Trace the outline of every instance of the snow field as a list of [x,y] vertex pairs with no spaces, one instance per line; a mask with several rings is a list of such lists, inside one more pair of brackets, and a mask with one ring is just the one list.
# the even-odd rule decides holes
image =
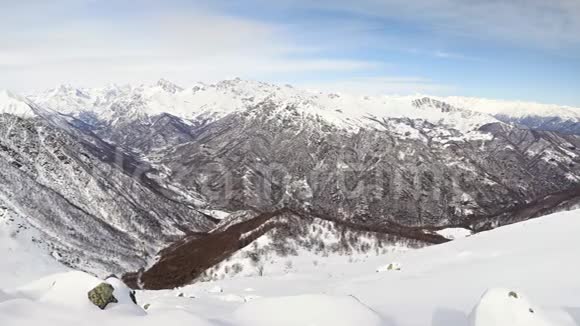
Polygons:
[[[463,238],[441,245],[403,252],[392,252],[350,264],[321,264],[318,269],[304,268],[297,261],[294,270],[262,276],[241,276],[210,282],[200,282],[177,289],[158,291],[137,291],[138,306],[131,303],[122,284],[115,284],[120,302],[100,311],[87,300],[87,291],[102,281],[82,272],[71,272],[51,275],[23,286],[4,285],[0,292],[0,326],[37,325],[41,323],[52,325],[158,325],[162,324],[214,326],[319,326],[323,325],[346,326],[547,326],[580,326],[580,263],[577,250],[580,246],[580,210],[555,214]],[[378,268],[396,262],[402,266],[400,271],[375,272]],[[30,269],[44,261],[32,259],[27,262]]]

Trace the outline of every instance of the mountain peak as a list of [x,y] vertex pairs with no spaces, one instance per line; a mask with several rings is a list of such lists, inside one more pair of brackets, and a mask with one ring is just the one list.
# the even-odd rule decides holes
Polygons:
[[60,85],[54,89],[52,90],[56,93],[58,93],[65,94],[72,93],[76,92],[77,88],[68,83],[66,83]]
[[27,102],[26,98],[22,96],[7,89],[0,89],[0,100],[3,101],[9,100],[15,102],[22,102],[26,103]]
[[28,117],[34,115],[30,107],[29,103],[27,99],[8,90],[4,89],[0,89],[0,114],[5,113],[11,114],[23,117]]
[[172,93],[176,93],[184,90],[183,89],[183,88],[172,82],[168,80],[161,78],[156,82],[155,86],[159,87],[166,91],[167,92]]
[[10,98],[14,97],[13,93],[6,89],[0,89],[0,97],[6,98]]

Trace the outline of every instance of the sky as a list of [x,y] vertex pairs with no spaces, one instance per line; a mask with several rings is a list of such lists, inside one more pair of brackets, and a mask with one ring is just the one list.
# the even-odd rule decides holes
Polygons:
[[164,78],[186,86],[199,81],[212,82],[237,77],[329,91],[369,94],[410,94],[455,95],[544,102],[580,107],[580,0],[331,0],[157,0],[0,0],[0,87],[20,92],[51,88],[61,84],[70,84],[80,87],[93,87],[113,83],[148,83]]

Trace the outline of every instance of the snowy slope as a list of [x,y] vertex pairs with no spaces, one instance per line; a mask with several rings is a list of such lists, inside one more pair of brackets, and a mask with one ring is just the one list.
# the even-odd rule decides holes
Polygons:
[[[567,326],[580,325],[580,264],[577,251],[579,247],[580,210],[551,215],[457,240],[446,244],[402,253],[393,253],[350,264],[328,265],[304,273],[298,270],[265,277],[243,277],[214,282],[194,284],[181,289],[138,293],[139,304],[148,308],[145,312],[122,303],[100,312],[83,301],[87,289],[98,282],[82,274],[65,274],[49,277],[25,287],[0,290],[0,324],[9,326],[47,324],[71,325],[86,324],[124,325],[134,323],[145,325],[170,324],[174,325],[285,326],[307,325],[448,326]],[[377,267],[395,262],[401,268],[376,272]]]
[[[558,319],[560,325],[580,325],[580,308],[580,264],[577,259],[577,249],[580,245],[577,233],[580,228],[580,210],[551,215],[453,241],[447,244],[406,252],[397,252],[377,257],[369,257],[363,262],[346,263],[340,258],[330,258],[317,267],[307,266],[294,266],[294,270],[267,277],[241,278],[193,285],[180,290],[143,293],[143,299],[153,305],[170,300],[180,292],[196,297],[192,305],[203,304],[204,308],[195,308],[196,312],[213,318],[236,318],[236,308],[242,303],[230,301],[250,301],[256,297],[273,297],[323,293],[335,296],[352,295],[383,317],[385,325],[409,326],[413,325],[454,326],[468,325],[468,315],[487,289],[501,287],[528,295],[534,303],[536,313],[550,319]],[[400,264],[402,270],[377,273],[376,268],[394,262]],[[301,313],[287,305],[281,316]],[[217,294],[208,292],[217,285],[224,291]],[[577,318],[574,324],[571,315]]]
[[[399,238],[381,233],[364,232],[341,227],[331,222],[318,219],[313,219],[311,223],[300,227],[300,220],[291,220],[289,224],[293,225],[295,229],[290,232],[286,230],[272,229],[254,241],[248,246],[236,252],[227,259],[205,271],[199,279],[208,280],[214,280],[228,278],[235,276],[268,276],[294,272],[307,273],[315,273],[321,269],[331,269],[331,266],[339,266],[343,264],[365,261],[372,256],[376,256],[391,252],[401,252],[425,245],[405,238]],[[247,238],[253,232],[249,232],[241,236]]]
[[[214,223],[187,204],[174,200],[164,186],[157,183],[144,175],[144,171],[153,172],[146,164],[121,151],[117,151],[108,144],[90,134],[85,134],[57,116],[50,116],[46,119],[24,119],[11,115],[0,115],[0,211],[5,210],[13,216],[22,218],[22,222],[36,230],[35,243],[42,243],[48,253],[57,250],[68,264],[90,272],[102,273],[119,272],[141,267],[148,257],[183,235],[183,229],[206,230]],[[199,222],[205,224],[199,228],[195,224]],[[144,170],[134,170],[137,165]]]
[[67,268],[56,260],[59,256],[59,252],[53,251],[51,255],[44,244],[39,242],[40,236],[24,221],[5,207],[0,202],[0,261],[2,261],[0,269],[0,289],[26,283],[48,274],[65,271]]

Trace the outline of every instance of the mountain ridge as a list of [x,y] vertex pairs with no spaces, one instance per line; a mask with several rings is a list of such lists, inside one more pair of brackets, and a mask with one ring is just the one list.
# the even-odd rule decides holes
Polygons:
[[[210,212],[241,217],[245,211],[272,212],[289,207],[313,216],[326,216],[355,230],[407,229],[436,230],[454,225],[479,231],[575,205],[576,193],[571,198],[565,193],[580,183],[580,136],[549,130],[531,129],[430,97],[367,98],[346,95],[306,93],[288,86],[232,80],[185,90],[167,81],[149,86],[112,86],[98,90],[78,90],[71,86],[60,87],[44,94],[22,98],[10,96],[11,101],[26,104],[31,115],[20,116],[13,106],[0,106],[0,177],[3,181],[2,201],[13,213],[30,222],[51,251],[58,251],[62,261],[75,267],[103,274],[105,270],[122,273],[149,266],[158,251],[187,236],[207,232],[219,223]],[[92,236],[82,224],[101,230]],[[110,254],[105,260],[98,253],[103,249]],[[225,219],[222,223],[237,223],[245,221]],[[89,256],[93,265],[81,261]],[[22,193],[35,194],[27,198]]]
[[[145,97],[156,95],[156,90],[161,90],[165,93],[183,97],[181,100],[188,101],[193,99],[189,96],[196,93],[204,93],[209,98],[198,100],[202,105],[220,100],[211,94],[217,93],[226,97],[237,98],[233,102],[220,104],[212,111],[219,112],[229,112],[257,95],[263,100],[273,95],[289,102],[303,102],[316,101],[330,105],[336,105],[331,101],[345,97],[350,101],[370,101],[382,99],[393,102],[399,100],[410,102],[414,99],[427,97],[439,100],[460,108],[493,115],[506,115],[513,118],[521,118],[525,116],[557,116],[564,119],[580,119],[580,110],[570,106],[534,103],[535,102],[499,100],[480,98],[455,96],[411,95],[400,96],[396,95],[369,96],[319,92],[296,88],[289,85],[279,85],[245,80],[239,79],[225,80],[213,84],[203,83],[197,83],[190,87],[183,87],[164,79],[158,81],[149,85],[144,84],[136,86],[126,85],[110,85],[104,88],[77,88],[67,85],[48,91],[26,94],[41,104],[50,104],[50,99],[70,99],[76,97],[87,99],[91,97],[97,97],[106,102],[107,96],[118,95],[124,93],[133,94],[144,93]],[[175,114],[176,112],[169,112],[169,107],[177,103],[157,103],[157,105],[166,106],[162,111]],[[160,96],[159,102],[167,101],[167,97]],[[180,115],[185,118],[192,118],[185,115]],[[51,104],[58,104],[57,100]],[[192,103],[195,107],[195,99]],[[70,102],[66,106],[71,107]],[[151,112],[160,113],[154,110]],[[394,103],[389,103],[391,107]]]

